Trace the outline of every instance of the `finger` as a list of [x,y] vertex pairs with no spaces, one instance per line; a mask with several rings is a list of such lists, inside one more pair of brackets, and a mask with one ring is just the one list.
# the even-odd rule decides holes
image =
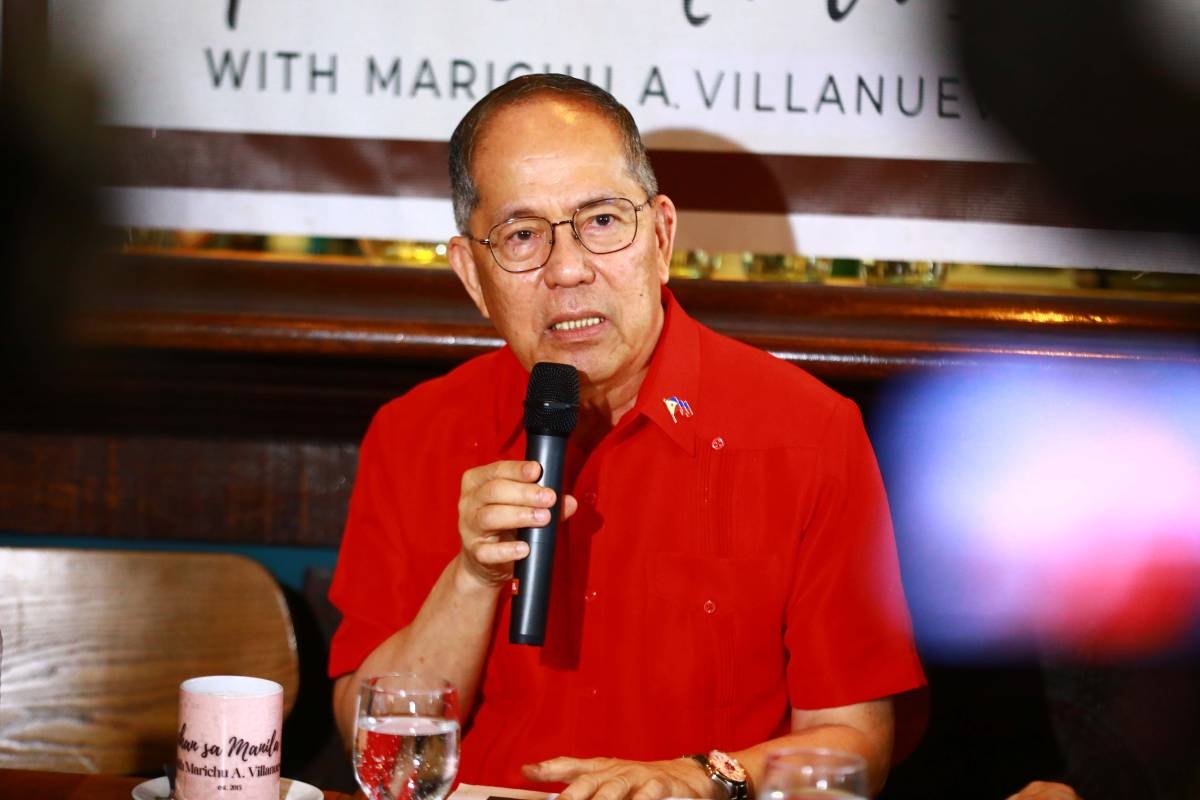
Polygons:
[[573,780],[581,775],[596,771],[601,768],[601,763],[606,759],[582,759],[567,757],[558,757],[521,767],[523,774],[531,780],[545,782],[565,782]]
[[514,505],[547,508],[553,507],[557,501],[557,496],[553,489],[526,482],[500,477],[495,477],[469,488],[464,488],[462,497],[478,504]]
[[477,531],[486,535],[493,535],[503,532],[512,532],[519,528],[544,526],[550,522],[551,513],[548,508],[523,505],[509,505],[488,504],[476,507],[473,513],[468,512],[468,523]]
[[466,471],[463,476],[463,487],[464,494],[494,479],[509,480],[524,483],[533,483],[541,476],[541,465],[535,461],[502,460],[483,465]]
[[557,503],[558,497],[554,489],[536,484],[497,477],[483,483],[465,494],[482,504],[514,505],[544,508],[551,508]]
[[657,777],[651,777],[640,785],[633,794],[631,800],[661,800],[674,794],[671,786],[668,782]]
[[530,548],[527,543],[519,540],[486,541],[480,541],[473,546],[472,555],[475,561],[486,566],[497,566],[511,563],[529,556]]
[[[592,800],[627,800],[635,788],[635,783],[624,770],[598,773],[596,777],[605,776],[591,793]],[[574,796],[568,800],[583,800],[582,797]],[[566,790],[570,791],[574,784]],[[586,780],[589,775],[580,780]]]

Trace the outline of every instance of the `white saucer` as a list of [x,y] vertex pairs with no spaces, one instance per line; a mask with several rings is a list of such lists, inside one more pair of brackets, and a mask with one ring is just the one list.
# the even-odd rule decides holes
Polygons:
[[[323,800],[324,796],[323,792],[315,786],[299,781],[283,778],[280,782],[280,800]],[[134,787],[132,793],[133,800],[164,800],[169,797],[170,786],[166,776],[156,778],[146,781]]]

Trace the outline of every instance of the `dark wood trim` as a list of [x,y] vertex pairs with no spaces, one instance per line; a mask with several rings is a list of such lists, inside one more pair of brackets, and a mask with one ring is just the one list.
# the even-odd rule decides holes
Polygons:
[[[324,265],[312,263],[201,258],[146,254],[122,254],[109,256],[89,279],[86,301],[72,326],[75,343],[92,350],[170,351],[454,363],[496,347],[500,339],[473,307],[451,272],[438,270]],[[677,280],[670,285],[685,308],[713,328],[804,365],[818,376],[875,379],[908,369],[966,363],[985,357],[1042,355],[1068,359],[1162,360],[1195,363],[1200,359],[1200,302],[1179,299],[1044,295],[803,284]]]
[[[872,215],[1078,227],[1106,227],[1105,221],[1088,215],[1062,195],[1044,169],[1034,164],[771,154],[654,149],[650,153],[660,185],[680,209],[731,212]],[[99,133],[109,155],[104,182],[114,186],[194,188],[448,198],[450,190],[446,169],[449,145],[445,142],[104,126]]]

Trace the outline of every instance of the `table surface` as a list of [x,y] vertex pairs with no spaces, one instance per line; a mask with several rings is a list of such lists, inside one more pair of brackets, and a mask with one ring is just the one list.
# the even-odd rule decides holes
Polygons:
[[[6,800],[130,800],[133,788],[146,779],[137,777],[54,772],[14,769],[0,769],[0,796]],[[351,796],[335,791],[324,791],[325,800],[350,800]]]

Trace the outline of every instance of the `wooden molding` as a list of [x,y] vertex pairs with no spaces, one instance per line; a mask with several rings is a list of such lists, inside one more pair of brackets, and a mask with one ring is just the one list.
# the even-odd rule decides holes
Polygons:
[[[300,261],[218,259],[147,254],[113,254],[91,275],[71,331],[75,344],[94,350],[173,350],[214,353],[396,360],[451,364],[496,347],[501,341],[486,321],[480,317],[451,273],[439,270],[316,264]],[[820,376],[875,379],[911,367],[967,363],[984,356],[1144,359],[1196,362],[1200,340],[1200,303],[1187,300],[1048,295],[778,283],[677,280],[670,286],[687,311],[713,328],[801,364]]]

